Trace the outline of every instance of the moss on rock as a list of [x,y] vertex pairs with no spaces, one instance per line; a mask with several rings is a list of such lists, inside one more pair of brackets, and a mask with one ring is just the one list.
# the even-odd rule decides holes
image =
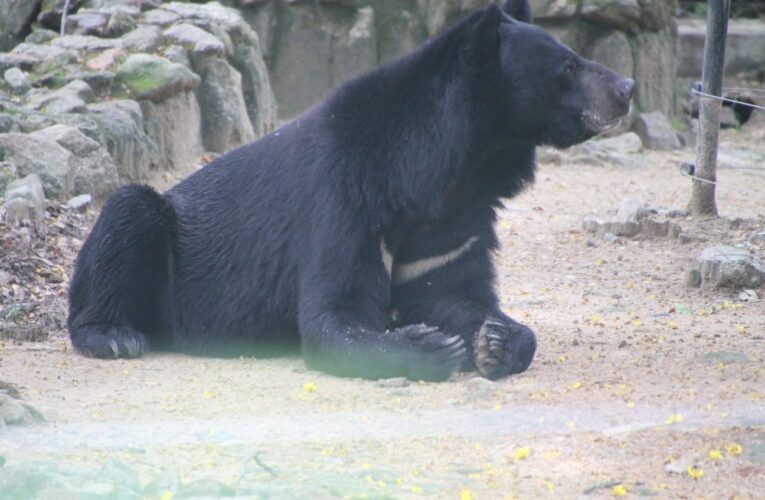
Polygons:
[[137,99],[146,99],[154,101],[162,100],[181,91],[189,91],[199,84],[200,78],[183,65],[171,62],[162,57],[146,54],[133,54],[127,58],[117,71],[115,81],[118,85],[114,88],[116,92],[126,92],[128,96]]

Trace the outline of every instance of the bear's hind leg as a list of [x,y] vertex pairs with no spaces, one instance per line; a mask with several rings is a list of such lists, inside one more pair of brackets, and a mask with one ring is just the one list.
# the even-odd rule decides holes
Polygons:
[[168,323],[165,319],[169,292],[173,234],[176,226],[176,212],[167,200],[149,187],[133,185],[118,189],[108,200],[79,254],[69,292],[69,311],[68,326],[73,347],[83,355],[100,358],[132,358],[140,356],[148,347],[157,348],[168,342]]

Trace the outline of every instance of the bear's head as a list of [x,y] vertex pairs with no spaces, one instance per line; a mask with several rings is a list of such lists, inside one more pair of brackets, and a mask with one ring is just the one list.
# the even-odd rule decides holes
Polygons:
[[585,59],[538,27],[531,24],[531,11],[528,0],[509,0],[501,10],[497,7],[490,7],[485,15],[493,19],[499,46],[499,67],[503,122],[512,129],[510,133],[530,140],[539,145],[545,144],[563,148],[582,142],[617,125],[621,118],[628,113],[635,86],[634,80],[626,78],[595,62]]

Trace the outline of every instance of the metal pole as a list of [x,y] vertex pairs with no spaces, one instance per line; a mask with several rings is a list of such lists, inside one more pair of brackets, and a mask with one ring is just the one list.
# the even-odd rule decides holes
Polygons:
[[65,0],[62,14],[60,30],[60,35],[62,36],[66,35],[66,28],[68,13],[70,6],[70,0]]
[[[715,197],[716,179],[716,171],[721,103],[717,99],[700,98],[699,124],[695,175],[711,182],[705,182],[694,179],[692,187],[692,195],[689,207],[691,213],[697,215],[718,215]],[[707,25],[702,79],[703,85],[703,92],[717,96],[721,96],[725,57],[725,46],[730,8],[730,0],[708,0]]]

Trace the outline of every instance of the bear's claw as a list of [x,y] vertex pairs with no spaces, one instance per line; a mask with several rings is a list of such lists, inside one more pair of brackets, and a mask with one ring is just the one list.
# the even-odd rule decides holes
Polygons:
[[511,320],[507,325],[494,319],[489,319],[484,322],[475,338],[474,344],[475,364],[480,374],[484,377],[490,379],[496,379],[509,374],[519,373],[527,369],[533,358],[536,348],[536,340],[532,331],[527,327]]

